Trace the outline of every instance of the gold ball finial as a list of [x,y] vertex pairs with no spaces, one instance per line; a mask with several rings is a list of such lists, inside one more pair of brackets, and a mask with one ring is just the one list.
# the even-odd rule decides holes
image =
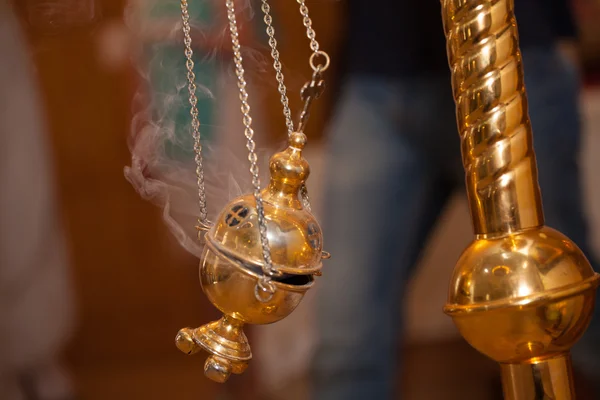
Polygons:
[[290,146],[298,150],[303,150],[307,142],[307,137],[304,133],[300,132],[294,132],[290,135],[289,140],[289,146]]

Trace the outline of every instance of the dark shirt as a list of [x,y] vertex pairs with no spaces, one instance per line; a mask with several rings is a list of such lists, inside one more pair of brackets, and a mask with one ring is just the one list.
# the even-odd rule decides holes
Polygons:
[[[445,39],[442,25],[440,0],[347,0],[348,24],[345,48],[345,65],[342,72],[401,77],[444,72],[448,72]],[[533,46],[553,46],[560,37],[574,37],[576,33],[573,17],[567,0],[515,0],[515,13],[519,31],[521,49]]]

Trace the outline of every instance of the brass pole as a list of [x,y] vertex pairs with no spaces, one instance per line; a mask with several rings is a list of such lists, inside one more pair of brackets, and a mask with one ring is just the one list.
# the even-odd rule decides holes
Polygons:
[[524,400],[545,399],[568,400],[574,398],[569,350],[586,330],[592,314],[596,289],[600,275],[596,274],[579,248],[565,236],[550,228],[545,227],[532,137],[513,0],[442,0],[443,19],[465,171],[467,189],[475,239],[459,259],[452,277],[445,312],[451,316],[462,335],[474,348],[501,364],[504,395],[506,400]]

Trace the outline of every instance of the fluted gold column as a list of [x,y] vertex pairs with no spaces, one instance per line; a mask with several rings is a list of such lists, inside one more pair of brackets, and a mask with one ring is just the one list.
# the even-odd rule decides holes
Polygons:
[[555,230],[545,227],[529,118],[513,0],[442,0],[443,18],[448,50],[470,209],[476,238],[459,259],[452,278],[445,312],[452,316],[463,337],[479,351],[502,364],[503,383],[505,398],[519,400],[550,399],[565,400],[574,398],[569,351],[586,329],[591,317],[598,278],[585,257],[573,242]]
[[518,42],[518,34],[512,11],[512,1],[445,1],[444,24],[447,36],[449,60],[452,70],[453,88],[457,106],[457,118],[462,141],[463,158],[475,233],[490,235],[513,232],[542,225],[543,220],[531,131]]

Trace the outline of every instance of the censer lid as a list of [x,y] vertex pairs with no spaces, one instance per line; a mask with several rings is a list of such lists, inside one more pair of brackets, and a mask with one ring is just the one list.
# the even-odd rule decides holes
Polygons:
[[[267,225],[267,233],[273,266],[277,270],[284,274],[299,275],[319,274],[322,264],[322,231],[314,216],[304,207],[300,197],[300,191],[305,183],[310,171],[309,165],[302,155],[302,150],[306,142],[306,136],[302,133],[294,133],[290,135],[287,149],[273,155],[270,161],[270,169],[271,175],[269,184],[261,193]],[[258,216],[255,199],[251,193],[234,199],[226,206],[215,222],[214,227],[207,233],[207,239],[230,258],[234,258],[238,263],[259,266],[264,263],[263,253],[259,233]]]
[[302,151],[306,143],[307,139],[305,133],[295,132],[289,135],[288,146],[284,151],[276,153],[270,160],[269,167],[271,176],[269,185],[264,189],[262,194],[263,200],[268,201],[282,207],[290,207],[299,210],[304,209],[299,197],[300,190],[305,183],[310,173],[310,167],[308,163],[302,155]]

